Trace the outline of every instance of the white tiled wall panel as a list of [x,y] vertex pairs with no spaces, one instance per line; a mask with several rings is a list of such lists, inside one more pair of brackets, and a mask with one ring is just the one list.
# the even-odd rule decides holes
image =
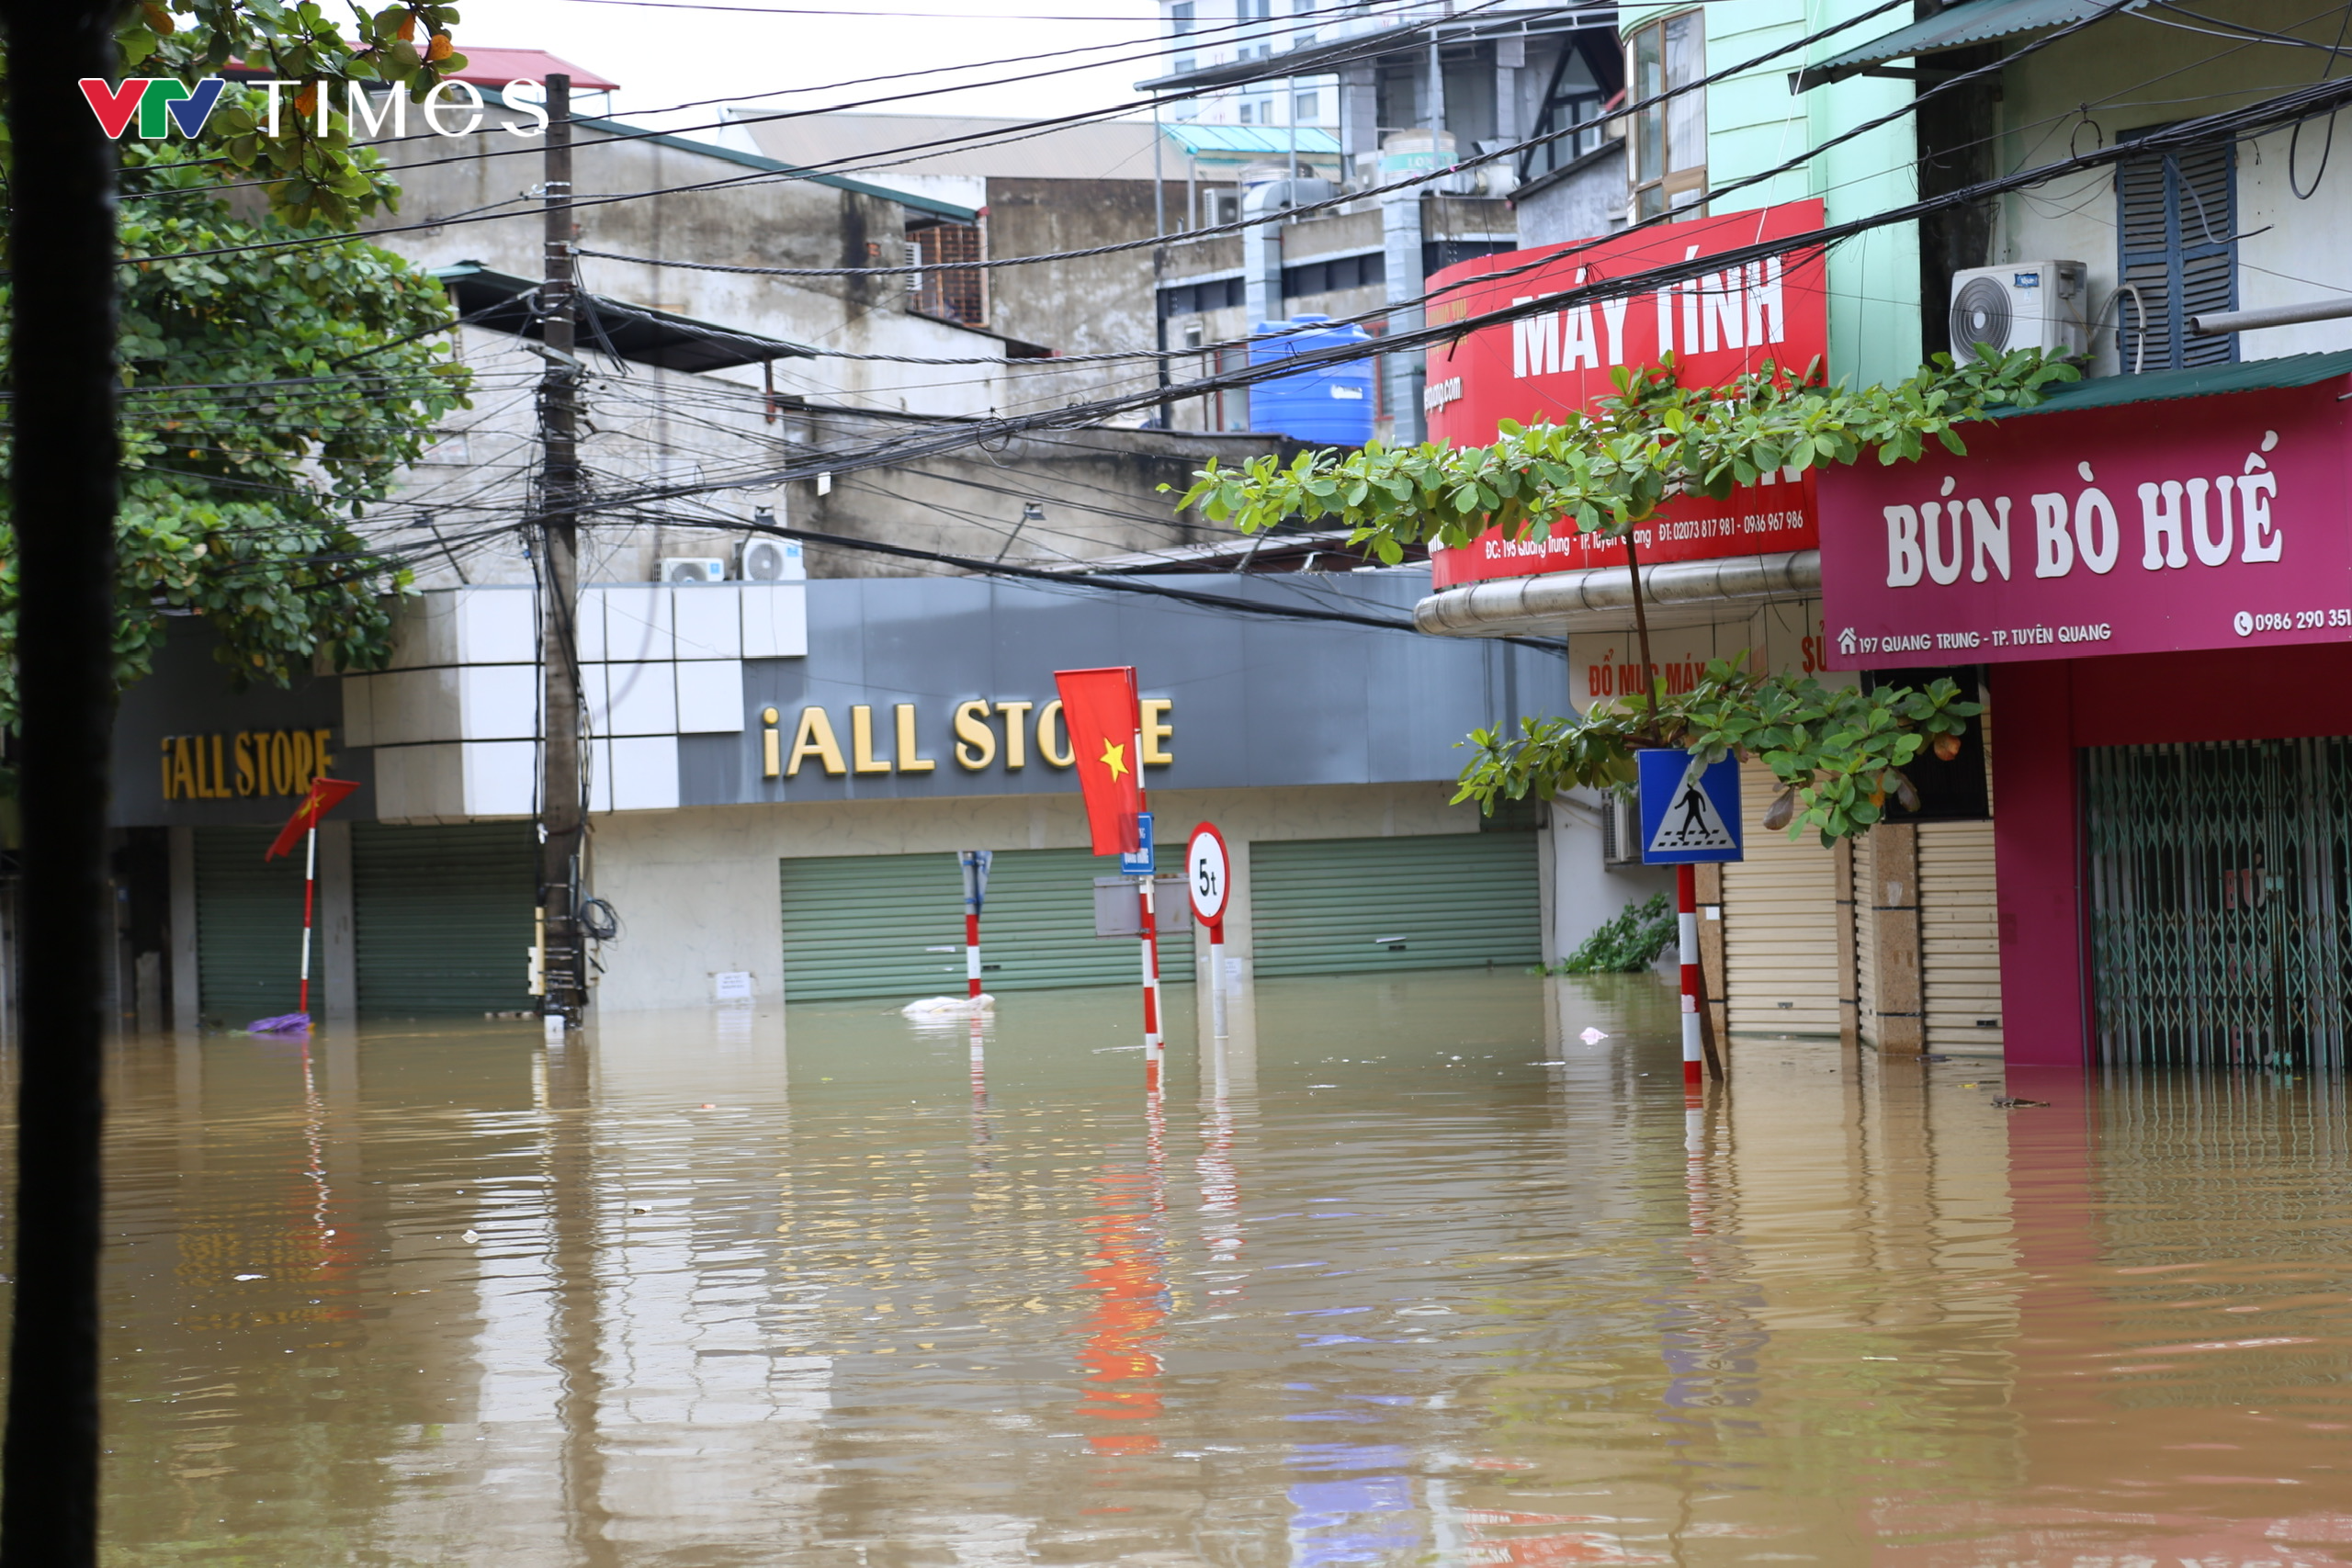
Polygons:
[[538,748],[533,740],[467,741],[463,746],[463,812],[468,817],[534,815],[537,807]]
[[582,589],[580,597],[576,634],[578,658],[583,661],[602,662],[607,658],[605,631],[606,618],[606,588],[598,586]]
[[466,664],[530,664],[537,660],[539,639],[536,611],[537,594],[526,587],[483,588],[459,592],[456,596],[456,662]]
[[742,592],[742,657],[748,659],[806,657],[808,641],[805,584],[796,582],[747,586]]
[[678,729],[674,667],[667,662],[640,663],[615,663],[594,668],[601,670],[605,688],[604,723],[595,724],[592,709],[592,732],[617,736],[674,735]]
[[676,655],[680,660],[731,660],[742,657],[742,626],[744,589],[731,582],[676,588],[672,598]]
[[671,809],[679,805],[677,743],[673,735],[595,740],[592,745],[591,811]]
[[672,589],[659,586],[614,585],[605,588],[605,656],[615,662],[668,660],[674,656]]
[[461,722],[460,739],[470,740],[533,740],[538,733],[538,710],[541,694],[540,669],[536,663],[474,665],[458,671]]
[[745,727],[742,667],[738,660],[684,660],[675,665],[677,729],[679,733],[740,733]]

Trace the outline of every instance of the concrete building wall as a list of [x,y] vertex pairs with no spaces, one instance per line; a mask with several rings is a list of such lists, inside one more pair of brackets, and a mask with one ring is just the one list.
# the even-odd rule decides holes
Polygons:
[[[990,326],[1011,337],[1072,354],[1129,350],[1152,347],[1153,251],[1147,247],[1094,256],[998,270],[989,282]],[[988,181],[988,254],[993,259],[1058,253],[1152,236],[1159,231],[1148,163],[1123,179],[1089,180],[995,177]],[[1157,213],[1171,231],[1181,224],[1185,197],[1181,178],[1162,184]]]
[[[2073,113],[2087,100],[2109,143],[2139,130],[2240,106],[2278,93],[2277,51],[2216,49],[2206,36],[2120,19],[2050,46],[2010,67],[2004,74],[2002,168],[2065,156],[2064,138],[2047,139],[2043,127],[2080,120]],[[2238,144],[2235,164],[2238,306],[2243,309],[2307,302],[2341,294],[2340,260],[2352,246],[2352,187],[2332,163],[2323,173],[2312,134],[2302,136],[2291,175],[2311,195],[2299,200],[2290,185],[2291,131],[2281,130]],[[2075,259],[2087,264],[2091,306],[2106,321],[2095,337],[2093,375],[2131,369],[2132,343],[2117,339],[2118,214],[2112,169],[2089,170],[2002,199],[1992,245],[1995,261]],[[2352,347],[2352,320],[2294,325],[2240,335],[2239,355],[2248,360]],[[2263,4],[2236,1],[2212,7],[2212,15],[2238,24],[2293,32],[2323,46],[2334,36],[2323,18],[2289,21]],[[2176,102],[2185,73],[2199,85],[2194,104]]]
[[[589,863],[594,890],[615,904],[624,920],[624,938],[602,950],[606,971],[595,1000],[605,1012],[699,1005],[712,1000],[712,977],[721,972],[750,971],[759,995],[774,998],[782,985],[779,861],[790,857],[1082,847],[1088,842],[1082,805],[1074,790],[1067,795],[750,806],[606,815],[594,818]],[[1233,894],[1227,926],[1227,954],[1250,974],[1253,949],[1248,846],[1251,841],[1476,833],[1480,820],[1472,807],[1450,806],[1451,784],[1418,784],[1153,792],[1155,817],[1169,824],[1216,821],[1233,850]]]
[[1515,200],[1520,245],[1526,247],[1570,243],[1602,236],[1625,227],[1628,190],[1625,151],[1622,142],[1609,145],[1538,186],[1532,186]]
[[1550,805],[1549,863],[1552,881],[1546,902],[1546,963],[1555,962],[1576,950],[1601,925],[1615,918],[1630,904],[1638,904],[1659,893],[1673,894],[1676,875],[1670,867],[1611,866],[1603,860],[1602,799],[1595,791],[1578,790],[1556,799]]
[[[757,266],[838,268],[897,265],[902,261],[906,214],[925,198],[841,183],[782,178],[771,162],[667,138],[620,140],[585,125],[575,130],[575,221],[582,246],[619,254]],[[841,351],[955,358],[1002,358],[1002,344],[989,334],[912,312],[902,278],[778,277],[659,267],[584,256],[580,276],[584,289],[750,333]],[[379,149],[403,188],[401,209],[370,221],[386,246],[427,267],[471,260],[498,271],[533,279],[544,274],[544,215],[523,193],[542,178],[540,143],[511,136],[498,127],[516,112],[492,107],[476,135],[392,142]],[[897,412],[982,414],[1004,399],[987,367],[962,367],[952,376],[932,367],[824,358],[777,363],[778,389]],[[763,384],[758,366],[715,374],[749,389]],[[972,220],[970,209],[950,207],[943,214]]]
[[[609,497],[665,486],[716,487],[601,517],[582,540],[582,581],[650,581],[663,558],[733,555],[758,507],[767,506],[780,524],[980,558],[1046,563],[1201,542],[1234,532],[1178,513],[1159,485],[1183,488],[1211,456],[1231,464],[1264,449],[1264,442],[1110,429],[1046,433],[882,470],[781,487],[761,476],[829,449],[853,449],[909,433],[906,422],[835,409],[783,408],[772,421],[762,390],[726,375],[676,372],[593,356],[582,400],[592,432],[580,446],[592,493]],[[544,363],[510,333],[459,328],[460,352],[479,378],[473,407],[444,417],[444,436],[406,476],[400,500],[432,511],[430,525],[404,526],[390,536],[425,587],[532,581],[534,570],[522,534],[491,531],[527,512],[537,457],[536,389]],[[903,559],[811,544],[807,559],[812,576],[903,575]],[[1022,522],[1028,502],[1045,508],[1045,522]]]

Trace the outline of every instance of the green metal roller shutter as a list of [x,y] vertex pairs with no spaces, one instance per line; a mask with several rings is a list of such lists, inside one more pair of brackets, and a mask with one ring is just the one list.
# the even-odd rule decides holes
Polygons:
[[353,870],[359,1014],[364,1018],[470,1015],[530,1009],[527,972],[537,878],[537,832],[529,822],[410,826],[359,822],[353,829]]
[[1253,841],[1250,851],[1250,889],[1256,974],[1261,977],[1495,965],[1521,966],[1541,963],[1540,897],[1535,833],[1482,832],[1451,835],[1349,840]]
[[[952,852],[787,859],[781,863],[784,987],[788,1001],[887,996],[908,998],[961,993],[965,978],[960,870]],[[1125,984],[1140,980],[1136,942],[1094,936],[1092,879],[1111,872],[1113,861],[1073,849],[998,852],[993,860],[982,924],[984,984],[990,992]],[[1193,978],[1192,919],[1187,907],[1160,910],[1162,983],[1187,983]],[[1160,872],[1181,871],[1182,846],[1160,846]]]
[[[255,1020],[293,1011],[298,1006],[304,866],[301,851],[266,863],[263,856],[277,832],[272,828],[209,827],[194,829],[200,1013],[210,1022],[240,1027]],[[311,1013],[322,1016],[325,1001],[320,952],[313,946]]]

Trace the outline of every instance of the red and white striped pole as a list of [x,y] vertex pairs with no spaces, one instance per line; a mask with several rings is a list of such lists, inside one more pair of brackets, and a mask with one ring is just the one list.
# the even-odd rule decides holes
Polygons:
[[979,914],[967,904],[967,910],[965,919],[967,986],[967,996],[976,1001],[982,990],[979,927]]
[[1148,1089],[1156,1093],[1160,1086],[1160,1071],[1163,1053],[1159,1007],[1159,981],[1153,880],[1148,874],[1140,880],[1140,909],[1144,1032]]
[[316,848],[317,828],[314,822],[307,833],[305,885],[305,899],[301,944],[298,1011],[307,1016],[316,872]]
[[[1143,1023],[1148,1091],[1156,1094],[1160,1089],[1163,1055],[1160,983],[1154,896],[1155,874],[1148,868],[1140,878],[1140,938],[1144,1004]],[[1145,792],[1137,788],[1137,812],[1148,820],[1149,808]],[[1142,737],[1139,725],[1135,736],[1133,755],[1141,768]]]
[[1700,962],[1694,866],[1686,863],[1677,866],[1677,907],[1681,988],[1681,1045],[1685,1087],[1696,1087],[1702,1082],[1702,1058],[1700,1008]]

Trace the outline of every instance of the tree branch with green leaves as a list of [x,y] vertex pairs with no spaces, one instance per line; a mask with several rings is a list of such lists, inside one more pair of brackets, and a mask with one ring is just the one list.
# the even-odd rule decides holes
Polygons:
[[[129,137],[120,149],[119,362],[122,380],[122,491],[116,533],[116,679],[126,685],[150,671],[171,615],[202,616],[234,682],[284,683],[323,662],[338,669],[379,667],[390,656],[391,604],[410,584],[403,563],[362,535],[366,518],[435,438],[442,417],[466,403],[469,377],[439,336],[455,320],[445,288],[415,265],[346,232],[358,216],[394,205],[399,193],[375,153],[352,142],[341,113],[316,114],[320,93],[339,112],[353,84],[379,83],[420,96],[465,62],[448,38],[456,9],[433,3],[354,10],[342,27],[309,0],[149,0],[128,10],[116,32],[128,71],[191,82],[234,62],[297,84],[271,136],[254,88],[226,91],[199,142]],[[0,494],[0,730],[14,727],[17,615],[16,518]],[[11,350],[0,276],[0,376]],[[314,242],[293,254],[249,248],[279,240]],[[0,460],[12,434],[0,423]]]
[[[1853,464],[1872,452],[1883,465],[1919,458],[1931,440],[1955,455],[1966,452],[1961,428],[2001,407],[2031,407],[2052,384],[2078,378],[2075,366],[2029,350],[2000,355],[1983,350],[1964,362],[1940,354],[1902,383],[1858,388],[1825,385],[1818,362],[1795,374],[1773,363],[1723,387],[1683,387],[1671,355],[1658,367],[1614,371],[1615,393],[1554,423],[1501,425],[1497,442],[1481,447],[1369,446],[1202,468],[1179,504],[1250,532],[1290,521],[1345,524],[1351,543],[1395,565],[1415,546],[1464,548],[1491,528],[1510,538],[1544,540],[1563,530],[1628,541],[1635,528],[1683,496],[1725,497],[1766,474]],[[1654,673],[1639,703],[1600,704],[1583,718],[1523,719],[1517,734],[1476,731],[1457,800],[1547,799],[1567,787],[1630,788],[1634,750],[1664,746],[1762,759],[1784,787],[1767,825],[1818,830],[1825,843],[1865,831],[1884,818],[1886,797],[1917,800],[1905,769],[1926,747],[1949,759],[1979,705],[1962,701],[1953,682],[1863,692],[1717,661],[1690,693],[1672,694]]]
[[1812,678],[1750,671],[1741,660],[1714,660],[1688,693],[1654,692],[1638,708],[1619,699],[1597,704],[1581,718],[1521,718],[1517,731],[1479,729],[1462,743],[1473,752],[1453,801],[1475,801],[1489,815],[1504,800],[1549,799],[1574,787],[1626,792],[1634,786],[1636,750],[1667,746],[1693,752],[1709,764],[1733,754],[1761,760],[1783,787],[1763,819],[1767,829],[1815,829],[1825,845],[1864,832],[1888,817],[1887,800],[1916,809],[1919,798],[1905,769],[1925,750],[1947,761],[1957,753],[1966,720],[1983,711],[1946,678],[1917,688],[1829,687]]

